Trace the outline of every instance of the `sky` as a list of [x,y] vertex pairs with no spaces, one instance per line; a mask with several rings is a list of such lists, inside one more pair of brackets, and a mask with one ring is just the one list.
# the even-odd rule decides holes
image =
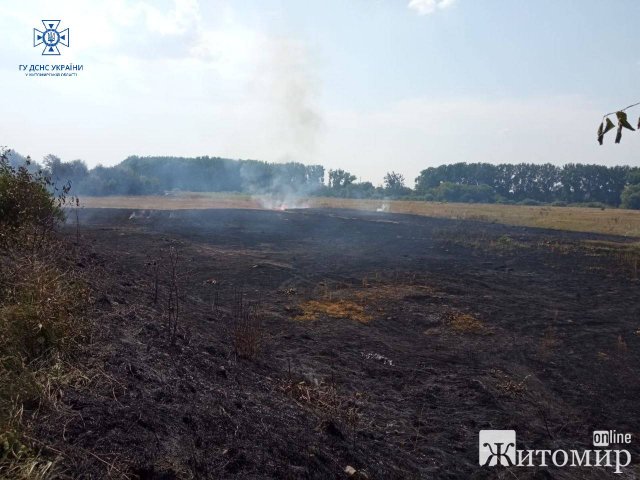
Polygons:
[[[387,171],[402,172],[410,186],[422,169],[450,162],[532,163],[586,163],[640,165],[640,134],[626,133],[620,145],[613,145],[613,132],[601,148],[594,139],[602,115],[639,101],[640,51],[636,44],[640,7],[638,0],[274,0],[22,0],[0,0],[0,87],[3,113],[0,117],[0,144],[37,159],[51,152],[66,161],[82,158],[89,166],[117,164],[129,155],[217,156],[282,162],[296,161],[346,169],[362,180],[380,184]],[[33,47],[33,28],[42,28],[42,19],[61,19],[59,30],[69,28],[70,47],[60,46],[61,56],[42,56],[42,46]],[[77,77],[28,77],[18,66],[71,63],[84,66]],[[635,125],[640,109],[628,111]]]

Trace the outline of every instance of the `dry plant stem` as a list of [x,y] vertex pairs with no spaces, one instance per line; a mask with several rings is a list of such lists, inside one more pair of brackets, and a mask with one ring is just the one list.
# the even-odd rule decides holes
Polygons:
[[154,284],[154,294],[153,303],[157,305],[158,297],[159,279],[158,275],[159,267],[159,262],[154,260],[153,264]]
[[168,313],[167,328],[169,336],[169,341],[172,346],[175,345],[177,338],[177,329],[179,318],[180,308],[179,301],[178,272],[178,254],[175,247],[170,247],[168,256],[169,262],[169,283],[167,309]]
[[75,212],[76,228],[76,245],[79,245],[80,241],[80,227],[79,216],[78,207],[76,207],[74,211]]
[[263,328],[262,315],[260,311],[259,305],[246,305],[243,292],[237,291],[234,295],[234,302],[232,314],[232,338],[235,356],[237,357],[253,360],[257,357],[262,347],[263,339]]

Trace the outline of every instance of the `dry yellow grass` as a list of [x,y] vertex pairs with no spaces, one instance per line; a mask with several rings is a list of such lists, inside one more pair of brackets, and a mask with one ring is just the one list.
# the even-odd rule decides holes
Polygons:
[[300,308],[303,312],[295,319],[305,321],[316,320],[322,315],[339,319],[347,319],[363,323],[367,323],[373,318],[365,312],[364,307],[356,303],[346,300],[311,300],[301,304]]
[[81,197],[81,205],[88,208],[115,208],[151,210],[215,209],[221,208],[259,209],[263,208],[259,200],[245,195],[196,193],[190,194],[185,193],[178,195],[156,196],[118,196],[96,197]]
[[527,385],[527,381],[532,375],[527,375],[521,380],[514,379],[504,372],[498,369],[492,369],[491,372],[496,378],[496,388],[501,394],[513,397],[520,397],[527,393],[528,389]]
[[314,294],[318,300],[307,300],[296,306],[301,312],[295,319],[302,321],[316,320],[323,316],[341,319],[347,319],[363,323],[368,323],[376,316],[381,316],[389,304],[401,302],[408,296],[413,295],[423,296],[427,295],[437,297],[441,295],[433,287],[426,285],[384,284],[374,278],[370,280],[363,278],[363,288],[345,288],[333,291],[324,283],[320,284]]
[[[511,225],[524,226],[640,237],[640,211],[617,209],[606,209],[574,207],[527,206],[511,205],[446,203],[414,201],[397,201],[363,200],[314,197],[299,201],[297,205],[286,205],[292,208],[302,205],[314,208],[346,208],[375,211],[384,206],[391,213],[405,213],[426,216],[493,222]],[[165,210],[182,209],[235,208],[259,209],[270,202],[261,202],[261,198],[243,195],[208,193],[183,193],[173,196],[137,196],[83,197],[82,202],[85,207],[96,208],[158,209]]]
[[452,312],[447,316],[448,323],[451,329],[458,333],[465,334],[474,334],[481,335],[488,334],[491,332],[482,321],[467,313],[456,312]]
[[[488,204],[446,203],[411,201],[390,201],[385,203],[388,207],[388,211],[394,213],[406,213],[425,216],[492,222],[513,225],[586,232],[603,233],[636,237],[640,237],[640,211],[617,209],[607,209],[603,210],[596,208],[506,205]],[[312,206],[334,208],[353,208],[367,210],[377,210],[383,203],[379,200],[362,200],[319,198],[310,201]]]

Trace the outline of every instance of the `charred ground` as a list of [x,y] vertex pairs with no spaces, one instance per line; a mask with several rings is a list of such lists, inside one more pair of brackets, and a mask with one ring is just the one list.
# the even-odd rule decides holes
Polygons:
[[[84,379],[63,390],[66,407],[41,425],[39,435],[59,451],[62,466],[78,475],[109,475],[153,478],[342,478],[347,464],[371,478],[514,478],[605,478],[612,470],[487,469],[477,466],[477,436],[480,429],[516,429],[520,448],[588,448],[593,429],[609,429],[640,434],[637,400],[640,396],[640,308],[636,261],[624,252],[626,239],[404,215],[342,210],[299,210],[282,212],[247,210],[151,211],[131,217],[132,210],[86,210],[80,215],[80,267],[94,270],[95,312],[93,340],[83,355]],[[240,294],[258,318],[261,349],[254,358],[239,358],[233,343]],[[176,343],[172,346],[167,326],[170,276],[168,256],[172,248],[178,255],[179,314]],[[158,262],[158,302],[154,303],[154,262]],[[66,235],[75,240],[75,227],[69,226]],[[629,447],[637,459],[637,443]]]

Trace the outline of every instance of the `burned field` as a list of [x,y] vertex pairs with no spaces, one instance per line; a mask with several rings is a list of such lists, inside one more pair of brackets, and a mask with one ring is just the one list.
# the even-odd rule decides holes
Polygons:
[[[63,391],[65,408],[41,425],[39,435],[61,452],[65,466],[80,475],[152,478],[349,478],[354,478],[614,478],[613,469],[490,468],[478,466],[478,431],[484,429],[516,429],[520,449],[590,448],[592,430],[614,430],[640,435],[638,368],[640,364],[640,312],[637,252],[627,239],[405,215],[345,210],[200,210],[136,212],[130,210],[86,209],[80,215],[80,268],[93,269],[94,319],[92,342],[81,355],[87,371]],[[637,442],[627,446],[636,460],[640,451]],[[75,226],[69,225],[65,234],[75,240]]]

